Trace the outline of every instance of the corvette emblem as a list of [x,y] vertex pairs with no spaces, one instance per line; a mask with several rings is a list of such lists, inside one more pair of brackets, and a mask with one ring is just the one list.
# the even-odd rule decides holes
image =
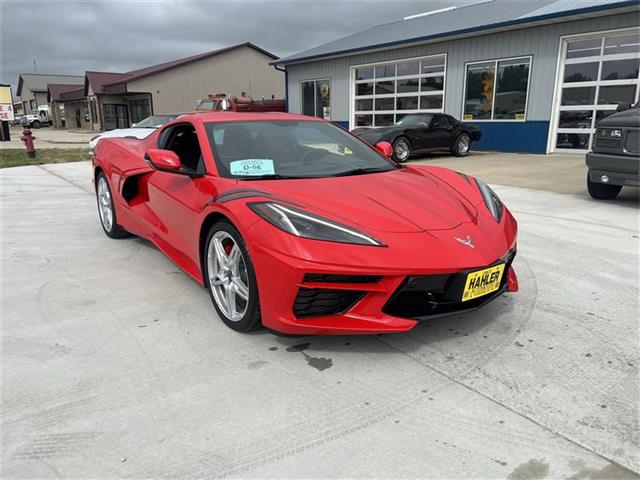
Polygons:
[[457,241],[471,248],[475,248],[475,246],[472,239],[468,234],[467,237],[463,239],[463,238],[458,237],[454,237]]

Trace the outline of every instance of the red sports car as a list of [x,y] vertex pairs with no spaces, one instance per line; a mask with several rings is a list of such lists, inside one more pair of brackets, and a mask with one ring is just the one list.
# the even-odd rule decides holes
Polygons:
[[148,239],[198,282],[209,290],[215,310],[226,325],[243,333],[261,326],[287,334],[365,334],[409,331],[422,320],[476,309],[504,292],[519,289],[512,264],[516,251],[517,223],[494,192],[482,181],[442,167],[399,165],[390,160],[391,146],[383,141],[374,148],[339,127],[317,118],[281,113],[218,113],[189,114],[178,118],[143,140],[128,138],[103,138],[96,147],[93,163],[99,215],[106,235],[115,239],[131,233]]

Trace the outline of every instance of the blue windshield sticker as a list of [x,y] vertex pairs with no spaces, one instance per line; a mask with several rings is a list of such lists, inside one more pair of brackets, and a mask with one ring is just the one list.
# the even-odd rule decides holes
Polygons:
[[230,172],[232,175],[245,176],[252,176],[271,175],[275,174],[273,160],[269,159],[244,159],[242,160],[234,161],[230,163]]

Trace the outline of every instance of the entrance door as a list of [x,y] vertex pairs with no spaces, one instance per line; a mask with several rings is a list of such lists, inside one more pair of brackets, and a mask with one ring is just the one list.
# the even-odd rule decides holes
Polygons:
[[81,114],[80,109],[76,109],[75,112],[76,126],[77,128],[81,128]]
[[121,104],[104,104],[105,130],[110,130],[118,128],[129,128],[129,121],[127,105]]
[[320,79],[302,82],[302,113],[305,115],[318,117],[327,120],[331,120],[330,101],[330,79]]

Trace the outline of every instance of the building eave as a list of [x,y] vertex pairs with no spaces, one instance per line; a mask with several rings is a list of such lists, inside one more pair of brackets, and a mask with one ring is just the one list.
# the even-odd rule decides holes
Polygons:
[[600,5],[562,12],[512,20],[430,35],[359,47],[303,57],[277,60],[269,63],[273,65],[289,65],[307,63],[312,61],[343,57],[401,47],[476,36],[478,34],[487,34],[512,29],[513,27],[522,28],[537,26],[541,24],[555,23],[566,21],[569,16],[571,21],[591,17],[595,14],[606,10],[608,15],[628,12],[636,12],[640,0],[628,0],[619,3],[614,6],[606,5]]

